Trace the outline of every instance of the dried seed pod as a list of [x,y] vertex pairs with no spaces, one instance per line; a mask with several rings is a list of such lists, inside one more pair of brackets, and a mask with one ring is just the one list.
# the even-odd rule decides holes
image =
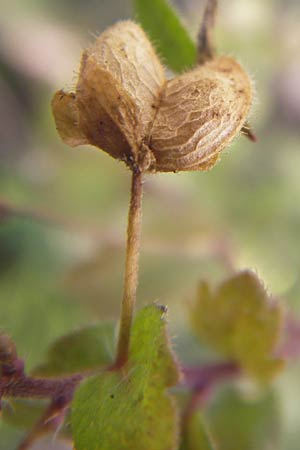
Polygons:
[[142,142],[149,133],[149,129],[153,121],[160,92],[165,82],[164,70],[149,41],[142,29],[135,23],[128,21],[117,23],[99,36],[94,45],[83,53],[76,93],[62,95],[61,90],[55,95],[52,104],[53,111],[58,131],[62,139],[68,144],[74,146],[87,142],[100,148],[119,159],[138,159],[138,153]]
[[71,146],[75,146],[88,143],[102,149],[115,158],[124,160],[131,169],[138,166],[141,171],[160,171],[207,170],[215,164],[221,151],[243,127],[251,104],[251,84],[248,76],[241,66],[232,58],[223,56],[212,59],[191,71],[167,81],[161,64],[143,30],[135,23],[128,21],[116,24],[99,36],[94,45],[83,53],[78,81],[75,94],[58,91],[53,98],[52,106],[58,132],[64,142]]
[[79,114],[75,94],[73,93],[66,93],[62,90],[56,92],[52,100],[52,108],[54,115],[56,123],[56,127],[63,141],[68,145],[72,147],[87,144],[88,140],[79,126]]
[[149,147],[155,157],[156,163],[155,170],[160,171],[205,170],[214,165],[221,150],[228,145],[242,127],[248,114],[251,102],[251,84],[248,76],[242,68],[233,58],[222,56],[214,59],[185,74],[168,81],[162,96],[160,106],[153,125],[149,142]]

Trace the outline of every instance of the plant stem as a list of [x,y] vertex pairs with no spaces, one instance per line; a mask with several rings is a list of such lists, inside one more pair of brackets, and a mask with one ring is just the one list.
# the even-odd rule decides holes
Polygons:
[[72,399],[75,388],[84,377],[80,374],[76,374],[68,377],[54,378],[33,378],[25,376],[1,377],[0,380],[0,402],[2,396],[5,397],[32,398],[55,398],[64,397],[68,402]]
[[127,362],[128,358],[129,350],[130,332],[132,323],[137,291],[140,247],[141,235],[142,207],[143,181],[143,173],[138,169],[132,171],[131,197],[128,217],[127,240],[124,286],[119,335],[116,364],[116,367],[121,367]]
[[212,59],[215,53],[214,42],[213,37],[213,33],[217,11],[218,4],[218,0],[207,0],[206,7],[204,13],[203,20],[199,31],[198,38],[198,64],[202,64],[211,59]]

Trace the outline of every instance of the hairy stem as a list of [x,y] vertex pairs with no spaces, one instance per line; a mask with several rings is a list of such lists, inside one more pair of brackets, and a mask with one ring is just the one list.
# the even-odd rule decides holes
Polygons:
[[142,209],[143,179],[143,173],[138,169],[132,171],[131,197],[128,217],[127,242],[124,287],[121,313],[119,337],[116,364],[117,367],[124,365],[128,359],[129,349],[130,333],[136,299],[136,295],[138,282],[139,256],[140,252]]
[[46,379],[28,377],[24,375],[18,376],[16,375],[0,377],[0,401],[2,396],[5,397],[32,398],[42,399],[45,398],[54,398],[56,399],[62,397],[68,401],[72,399],[74,391],[78,384],[83,379],[83,375],[79,374],[68,377],[64,377],[53,379]]

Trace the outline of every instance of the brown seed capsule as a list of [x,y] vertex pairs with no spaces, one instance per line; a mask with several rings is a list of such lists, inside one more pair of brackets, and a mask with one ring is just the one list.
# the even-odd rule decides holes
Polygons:
[[142,29],[133,22],[127,21],[116,24],[100,35],[93,46],[83,53],[76,92],[72,94],[64,94],[60,91],[55,95],[52,104],[53,112],[59,134],[66,143],[73,146],[89,143],[102,149],[118,159],[138,158],[138,153],[142,142],[148,134],[155,114],[160,92],[165,82],[164,70],[149,41]]
[[251,103],[251,89],[249,77],[239,64],[232,58],[223,56],[211,60],[191,71],[167,81],[161,64],[143,30],[133,22],[127,21],[118,23],[100,35],[93,46],[83,53],[78,81],[75,93],[65,93],[59,90],[53,98],[52,106],[58,132],[65,143],[71,146],[75,146],[88,143],[102,149],[115,158],[123,160],[132,168],[138,166],[143,171],[160,171],[207,170],[215,164],[221,151],[241,129],[246,119]]
[[251,87],[249,78],[243,69],[233,58],[222,56],[214,59],[185,74],[168,81],[163,93],[159,109],[154,122],[149,142],[149,146],[155,157],[156,162],[155,169],[159,171],[204,170],[215,164],[222,149],[227,146],[242,127],[248,114],[251,101]]

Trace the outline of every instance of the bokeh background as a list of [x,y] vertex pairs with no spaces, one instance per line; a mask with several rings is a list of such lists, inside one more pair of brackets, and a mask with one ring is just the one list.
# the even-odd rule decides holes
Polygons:
[[[0,28],[0,325],[16,342],[29,370],[40,361],[47,346],[55,338],[81,325],[118,316],[122,289],[125,233],[130,180],[128,171],[109,156],[90,147],[71,149],[62,144],[56,132],[50,109],[51,96],[56,89],[74,87],[81,51],[106,27],[117,20],[134,17],[131,0],[1,0]],[[179,354],[184,361],[203,361],[210,356],[204,348],[201,352],[191,336],[187,319],[187,302],[193,299],[199,280],[204,278],[216,283],[235,269],[252,268],[263,279],[268,289],[300,316],[300,0],[221,0],[216,37],[218,50],[235,56],[249,70],[255,84],[256,93],[250,120],[259,140],[255,145],[242,136],[238,138],[213,170],[207,173],[149,175],[145,184],[143,242],[138,298],[141,305],[156,300],[169,306],[171,331]],[[206,415],[219,443],[219,450],[298,450],[300,437],[300,373],[295,360],[271,388],[262,391],[245,383],[219,388]],[[203,0],[176,0],[176,4],[192,34],[196,36],[203,9]],[[0,450],[14,450],[24,432],[0,423]],[[41,443],[39,448],[61,448],[53,441],[51,447]]]

